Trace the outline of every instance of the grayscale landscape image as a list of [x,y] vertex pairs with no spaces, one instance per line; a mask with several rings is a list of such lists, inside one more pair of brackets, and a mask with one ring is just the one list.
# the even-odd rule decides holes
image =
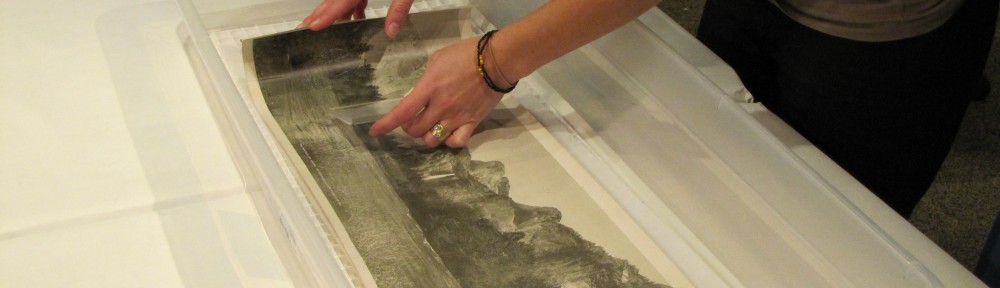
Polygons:
[[[461,38],[456,24],[463,13],[451,10],[413,14],[396,39],[390,41],[383,34],[384,21],[377,19],[334,25],[320,32],[299,31],[258,38],[243,44],[252,46],[254,72],[267,108],[333,208],[378,286],[383,287],[668,287],[644,276],[628,261],[611,256],[601,247],[585,239],[572,229],[560,223],[562,213],[554,208],[519,204],[507,193],[513,188],[505,175],[504,162],[472,160],[469,149],[426,148],[417,140],[395,133],[376,138],[368,136],[369,123],[348,125],[331,115],[338,108],[403,96],[418,79],[429,52],[443,44]],[[421,19],[435,19],[431,28],[424,24]]]

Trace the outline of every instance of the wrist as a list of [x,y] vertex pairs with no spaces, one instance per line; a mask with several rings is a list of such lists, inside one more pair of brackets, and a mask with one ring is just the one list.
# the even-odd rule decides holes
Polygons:
[[497,61],[497,52],[495,46],[494,38],[497,34],[498,30],[493,30],[486,33],[478,40],[476,52],[477,52],[478,72],[487,86],[496,92],[504,94],[511,92],[517,86],[517,81],[520,77],[512,79],[504,73],[503,63]]
[[501,87],[513,87],[520,78],[512,78],[508,76],[501,67],[501,63],[497,59],[495,51],[492,46],[488,46],[483,53],[482,58],[487,64],[483,66],[487,73],[495,84]]
[[511,44],[514,38],[505,30],[500,30],[493,35],[483,56],[486,63],[485,67],[492,78],[497,84],[508,88],[518,81],[531,73],[534,69],[528,69],[524,62],[522,57],[518,57]]

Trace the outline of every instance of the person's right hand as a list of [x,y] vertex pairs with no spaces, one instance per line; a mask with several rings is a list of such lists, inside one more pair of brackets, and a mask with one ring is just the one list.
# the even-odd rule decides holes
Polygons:
[[[388,113],[371,125],[369,135],[377,137],[390,132],[399,127],[411,137],[422,137],[426,146],[433,147],[443,144],[453,148],[464,147],[480,122],[497,106],[503,95],[491,89],[476,70],[477,64],[474,54],[479,38],[468,38],[440,49],[432,54],[422,75],[412,90]],[[433,127],[437,124],[442,126],[444,132],[440,138],[433,135]]]
[[[321,30],[338,21],[365,19],[364,11],[367,6],[367,0],[326,0],[317,6],[311,14],[304,19],[298,27],[301,28],[307,27],[315,31]],[[389,37],[394,38],[398,33],[412,5],[413,0],[394,0],[390,5],[386,16],[385,27],[385,32]]]

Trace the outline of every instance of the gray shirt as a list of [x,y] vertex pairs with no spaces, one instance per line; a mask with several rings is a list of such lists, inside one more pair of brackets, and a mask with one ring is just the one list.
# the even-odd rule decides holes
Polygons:
[[872,42],[897,40],[917,36],[931,31],[946,22],[965,0],[770,0],[792,19],[806,26],[824,33],[853,40]]

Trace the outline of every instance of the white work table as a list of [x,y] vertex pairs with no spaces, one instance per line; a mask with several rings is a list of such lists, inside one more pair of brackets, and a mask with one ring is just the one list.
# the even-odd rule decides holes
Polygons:
[[[91,0],[58,0],[54,1],[5,1],[0,4],[0,105],[0,287],[289,287],[298,276],[281,254],[290,249],[274,242],[248,189],[247,173],[239,168],[240,156],[225,139],[227,127],[206,96],[205,79],[197,75],[184,15],[174,0],[101,1]],[[745,111],[737,116],[755,120],[793,159],[835,189],[843,198],[820,199],[836,206],[847,200],[846,211],[857,212],[860,218],[830,223],[851,223],[856,220],[877,227],[873,237],[888,240],[887,253],[898,247],[915,266],[931,275],[945,287],[984,287],[979,280],[779,119],[758,104],[739,104]],[[628,28],[661,38],[666,49],[656,53],[672,53],[687,61],[692,71],[736,102],[746,96],[732,70],[655,8]],[[753,287],[785,282],[774,278],[813,277],[782,274],[780,260],[776,267],[742,267],[726,260],[722,247],[709,241],[701,247],[714,254],[685,271],[715,271],[725,275],[687,275],[699,282]],[[878,279],[878,270],[868,275],[838,265],[863,258],[869,251],[842,251],[843,260],[803,260],[824,267],[820,282],[868,287],[866,279]],[[684,223],[677,233],[700,239],[720,230],[702,230],[681,210],[678,219]],[[491,5],[482,5],[483,14],[502,24],[520,12],[497,13]],[[541,71],[557,87],[560,81],[554,70],[567,63],[557,63]],[[828,258],[830,253],[822,247],[770,247],[775,250],[806,249]],[[809,238],[827,234],[806,232],[800,242],[821,246],[824,242]],[[594,45],[598,54],[615,39],[611,36]],[[774,218],[798,211],[794,207],[777,208]],[[775,226],[801,228],[804,224],[787,219]],[[763,196],[761,202],[771,205],[784,202]],[[836,234],[841,227],[831,224],[824,233]],[[221,1],[213,10],[240,3]]]
[[[6,92],[0,101],[3,116],[0,124],[0,260],[0,287],[176,287],[183,286],[224,287],[231,283],[268,287],[288,285],[287,277],[263,229],[216,126],[176,33],[182,19],[173,1],[61,1],[45,3],[30,1],[5,1],[2,6],[2,58],[5,63],[0,71],[0,84]],[[188,283],[182,275],[211,274],[200,283]]]

